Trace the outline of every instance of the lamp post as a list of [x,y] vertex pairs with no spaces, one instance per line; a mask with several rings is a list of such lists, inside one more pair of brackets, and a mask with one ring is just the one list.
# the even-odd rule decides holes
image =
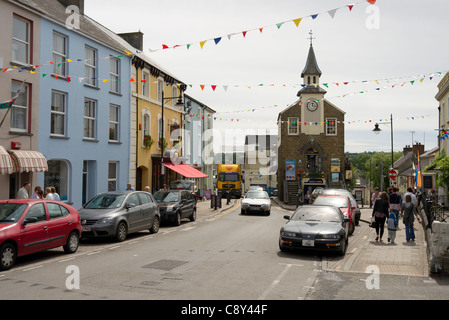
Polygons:
[[[390,124],[391,126],[391,169],[393,169],[394,161],[393,140],[393,117],[391,113],[391,118],[390,122],[384,122],[380,124]],[[375,125],[375,129],[372,131],[377,135],[382,131],[379,127],[379,125],[377,122]]]
[[161,172],[160,185],[160,189],[163,189],[164,183],[164,176],[165,172],[164,161],[164,142],[163,144],[164,138],[164,131],[165,121],[164,116],[165,100],[169,100],[178,99],[176,106],[184,106],[184,102],[182,100],[182,92],[180,89],[179,96],[180,97],[164,97],[164,91],[163,89],[161,94],[162,112],[162,116],[161,121],[162,119],[160,142],[160,146],[161,152],[160,156],[161,160]]

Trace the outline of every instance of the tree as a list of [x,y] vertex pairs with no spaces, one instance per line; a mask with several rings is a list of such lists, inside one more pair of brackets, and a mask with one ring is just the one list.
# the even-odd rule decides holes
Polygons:
[[449,157],[447,157],[444,149],[442,149],[439,153],[438,157],[428,166],[424,169],[424,173],[432,170],[436,172],[436,185],[437,187],[448,188],[449,186]]

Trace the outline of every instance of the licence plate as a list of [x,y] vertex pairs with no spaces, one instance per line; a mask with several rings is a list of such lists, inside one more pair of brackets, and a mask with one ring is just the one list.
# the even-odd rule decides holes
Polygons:
[[91,231],[91,228],[89,227],[82,227],[82,231],[87,232]]
[[302,242],[302,246],[310,247],[314,247],[314,240],[303,240]]

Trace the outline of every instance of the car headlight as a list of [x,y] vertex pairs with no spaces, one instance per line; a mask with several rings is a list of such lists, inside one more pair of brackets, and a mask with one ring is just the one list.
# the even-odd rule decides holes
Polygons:
[[249,203],[242,203],[242,207],[249,207],[250,206]]
[[175,206],[167,206],[166,211],[169,212],[173,211],[174,207]]
[[267,208],[270,206],[267,204],[262,204],[261,207],[263,208]]
[[113,223],[114,218],[112,217],[105,217],[107,218],[103,218],[98,221],[99,224],[109,224]]
[[282,231],[281,234],[282,237],[291,237],[289,238],[294,237],[294,238],[296,237],[300,237],[300,234],[294,233],[295,232]]
[[318,238],[323,239],[329,239],[333,240],[340,239],[340,235],[332,234],[322,234],[318,236]]

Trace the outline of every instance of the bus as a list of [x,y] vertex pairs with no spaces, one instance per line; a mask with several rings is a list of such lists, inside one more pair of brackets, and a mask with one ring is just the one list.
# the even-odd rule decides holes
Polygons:
[[229,191],[232,197],[240,198],[242,194],[242,184],[241,165],[237,164],[219,164],[218,167],[218,178],[217,182],[218,194],[225,197]]

